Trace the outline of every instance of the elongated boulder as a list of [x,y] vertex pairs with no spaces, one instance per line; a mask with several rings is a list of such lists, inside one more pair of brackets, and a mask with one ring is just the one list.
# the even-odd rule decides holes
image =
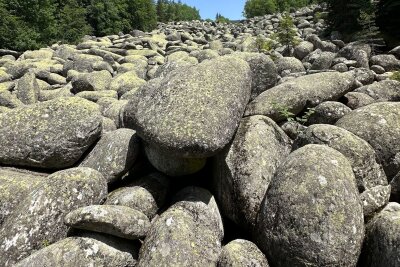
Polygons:
[[326,145],[342,153],[349,161],[352,167],[356,180],[359,191],[361,193],[366,190],[381,185],[385,187],[388,183],[386,176],[381,165],[376,162],[376,154],[373,148],[364,140],[344,129],[336,126],[324,124],[316,124],[310,126],[298,136],[293,145],[294,150],[309,144],[317,144]]
[[260,248],[265,253],[272,266],[356,266],[364,235],[363,210],[350,163],[342,154],[331,148],[321,145],[307,145],[289,155],[285,163],[281,165],[271,182],[258,216],[257,230],[254,234]]
[[140,251],[138,267],[151,267],[155,266],[159,267],[178,266],[216,266],[221,248],[221,241],[223,237],[221,230],[221,218],[215,201],[211,194],[206,190],[199,188],[185,188],[179,195],[176,203],[158,217],[153,223]]
[[35,266],[48,267],[59,266],[68,267],[85,266],[108,267],[131,267],[135,266],[135,261],[129,253],[120,251],[102,242],[95,239],[82,237],[69,237],[38,251],[16,264],[15,267],[22,267]]
[[[230,57],[219,57],[188,68],[173,72],[164,78],[157,88],[146,90],[144,96],[140,99],[134,114],[134,128],[144,140],[162,150],[182,156],[199,158],[212,156],[226,145],[231,140],[238,125],[250,96],[251,88],[251,72],[248,64],[243,60]],[[129,121],[129,118],[123,120]]]
[[18,205],[21,199],[25,197],[34,187],[44,180],[47,175],[45,174],[33,172],[12,168],[0,168],[0,227],[9,214],[11,214]]
[[47,244],[53,243],[61,239],[66,237],[68,228],[63,223],[65,215],[74,210],[80,207],[94,204],[98,204],[105,198],[107,191],[107,185],[103,176],[98,172],[89,168],[75,168],[57,172],[49,176],[41,183],[36,186],[27,196],[20,200],[19,205],[15,207],[14,211],[6,218],[0,230],[0,266],[11,266],[16,262],[26,257],[36,250],[40,249]]
[[351,90],[355,80],[353,74],[349,72],[344,73],[332,72],[325,72],[323,73],[311,74],[287,81],[266,91],[261,94],[251,102],[249,104],[246,109],[245,116],[258,115],[264,115],[269,117],[276,121],[281,121],[285,119],[284,115],[281,114],[283,109],[293,113],[296,115],[309,106],[315,106],[322,102],[330,100],[334,101],[337,100]]
[[106,179],[109,184],[116,181],[124,175],[134,164],[140,149],[139,139],[134,130],[121,128],[106,134],[102,137],[90,153],[86,157],[80,165],[82,167],[88,167],[99,171]]
[[400,165],[396,156],[400,151],[400,103],[396,102],[379,102],[363,107],[349,113],[338,121],[336,125],[345,129],[365,140],[374,148],[378,158],[384,169],[389,180],[400,171]]
[[39,86],[34,73],[32,72],[27,72],[23,77],[19,79],[16,85],[16,95],[17,97],[22,103],[27,104],[32,104],[38,102],[39,94],[40,93]]
[[59,169],[69,167],[76,163],[87,149],[100,137],[102,117],[96,104],[80,98],[59,98],[49,101],[35,104],[28,107],[14,109],[6,113],[0,114],[0,137],[2,149],[0,151],[0,163],[17,166],[37,167],[48,169]]
[[79,208],[66,215],[64,223],[67,225],[74,228],[104,233],[127,239],[135,240],[136,239],[144,238],[150,226],[150,222],[146,215],[139,211],[125,206],[111,205],[93,205]]
[[216,190],[216,196],[219,201],[222,212],[229,218],[239,225],[248,230],[252,230],[255,224],[257,214],[270,182],[276,170],[283,160],[288,156],[291,149],[289,138],[280,128],[276,123],[267,117],[258,115],[244,118],[241,122],[232,143],[216,156],[214,162],[214,187]]
[[366,235],[361,256],[360,257],[360,266],[370,267],[393,266],[399,266],[400,262],[399,254],[400,240],[400,204],[395,202],[390,202],[383,210],[370,220],[366,226]]
[[382,101],[400,101],[400,82],[395,80],[383,80],[385,81],[376,82],[356,89],[355,92],[363,93],[371,97],[375,100]]
[[258,248],[255,244],[249,241],[240,239],[237,239],[230,242],[223,247],[218,263],[219,267],[249,266],[262,267],[269,267],[268,262],[265,256]]

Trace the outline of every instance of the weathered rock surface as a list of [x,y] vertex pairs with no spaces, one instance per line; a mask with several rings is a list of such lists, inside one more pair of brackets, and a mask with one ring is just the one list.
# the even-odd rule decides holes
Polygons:
[[120,251],[104,243],[91,238],[77,237],[69,237],[38,251],[15,265],[16,267],[39,266],[46,267],[61,266],[68,267],[85,266],[108,267],[112,266],[115,267],[134,267],[136,262],[129,253]]
[[105,198],[107,190],[106,182],[103,176],[98,172],[89,168],[75,168],[57,172],[49,176],[41,183],[37,185],[26,195],[8,216],[1,226],[0,233],[0,264],[3,266],[10,266],[29,255],[33,252],[42,248],[46,244],[50,244],[66,237],[68,228],[63,225],[64,216],[71,211],[80,207],[93,204],[98,204]]
[[216,195],[224,215],[232,220],[239,225],[249,230],[253,229],[260,206],[272,178],[277,168],[288,155],[290,151],[290,143],[289,139],[276,123],[267,117],[258,115],[244,118],[241,122],[232,143],[216,156],[214,162],[214,187],[216,191]]
[[254,234],[260,248],[267,256],[272,266],[328,266],[356,266],[361,249],[364,233],[363,212],[352,170],[349,162],[342,154],[331,148],[320,145],[308,145],[289,155],[285,163],[280,166],[266,194],[265,199],[258,216],[257,230]]
[[384,169],[389,179],[390,179],[400,171],[400,166],[397,161],[396,154],[400,152],[400,144],[398,141],[400,137],[400,103],[390,102],[379,102],[360,108],[348,114],[339,120],[336,125],[349,131],[365,140],[374,148],[378,158]]
[[35,104],[25,108],[14,109],[6,113],[0,114],[0,138],[2,141],[2,149],[0,151],[0,163],[18,166],[38,167],[48,169],[59,169],[69,167],[76,163],[86,150],[100,137],[101,129],[101,116],[96,104],[80,98],[59,98],[54,100]]
[[136,239],[144,238],[150,226],[150,222],[146,215],[139,211],[125,206],[111,205],[93,205],[79,208],[66,215],[64,222],[67,226],[80,229],[104,233],[127,239],[135,240]]
[[99,141],[89,154],[88,154],[80,165],[82,167],[88,167],[99,171],[106,179],[108,183],[114,182],[124,175],[133,165],[139,153],[140,146],[139,139],[134,130],[121,128],[115,131],[103,135]]
[[223,247],[218,263],[219,267],[247,266],[269,267],[268,262],[265,256],[258,248],[255,244],[249,241],[240,239],[237,239],[230,242]]
[[269,117],[276,121],[282,121],[285,117],[279,112],[282,108],[297,115],[307,106],[315,106],[324,101],[333,100],[337,100],[351,90],[354,80],[353,74],[349,73],[327,72],[308,75],[291,80],[288,81],[274,87],[262,93],[247,106],[245,114],[246,116],[257,115],[264,115]]

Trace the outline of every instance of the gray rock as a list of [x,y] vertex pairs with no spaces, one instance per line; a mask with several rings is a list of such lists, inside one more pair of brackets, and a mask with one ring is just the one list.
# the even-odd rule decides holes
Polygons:
[[303,131],[307,129],[308,128],[304,125],[294,120],[295,121],[287,121],[280,125],[281,129],[293,140],[296,139],[299,134]]
[[71,97],[73,98],[60,98],[42,103],[38,103],[25,108],[18,108],[6,113],[0,114],[0,137],[3,149],[0,150],[0,163],[9,165],[35,167],[50,169],[59,169],[69,167],[76,163],[91,145],[100,137],[102,120],[97,105],[84,99]]
[[80,165],[82,167],[88,167],[98,171],[105,177],[108,183],[111,183],[116,181],[129,171],[129,170],[134,164],[139,153],[140,147],[139,139],[134,130],[121,128],[115,131],[103,135],[91,152],[87,155]]
[[304,72],[306,70],[305,69],[302,62],[298,59],[294,57],[284,57],[277,59],[275,62],[278,72],[279,73],[281,73],[286,70],[290,71],[290,73]]
[[366,190],[380,185],[385,186],[387,185],[387,178],[381,166],[376,161],[376,154],[372,147],[364,140],[344,129],[332,125],[320,124],[316,124],[309,127],[305,131],[301,133],[295,141],[293,148],[296,149],[308,144],[321,144],[326,145],[342,153],[349,161],[352,167],[356,180],[358,188],[360,193]]
[[222,223],[216,203],[213,197],[207,190],[199,188],[186,188],[177,195],[177,202],[169,208],[154,221],[142,246],[140,251],[138,267],[146,266],[147,267],[158,266],[162,267],[173,266],[216,266],[221,248],[221,241],[223,237]]
[[345,93],[344,98],[345,98],[347,103],[345,104],[353,110],[373,103],[376,101],[373,98],[366,94],[357,92],[350,92],[346,94]]
[[88,100],[93,102],[97,102],[100,98],[106,97],[118,99],[118,95],[116,91],[112,90],[103,90],[101,91],[83,91],[79,93],[76,94],[77,97],[80,97]]
[[17,97],[5,88],[2,88],[0,83],[0,106],[11,108],[14,108],[19,107],[24,105]]
[[139,100],[134,117],[134,125],[127,125],[136,129],[140,137],[160,149],[186,157],[205,157],[212,156],[226,145],[231,139],[236,129],[250,96],[251,86],[251,70],[245,61],[229,57],[220,57],[180,71],[172,73],[162,80],[159,87],[144,91],[145,95]]
[[11,214],[18,205],[23,198],[37,185],[45,179],[47,175],[45,174],[18,169],[10,168],[6,168],[2,167],[4,168],[0,168],[0,227],[9,214]]
[[159,210],[165,203],[169,185],[169,179],[160,173],[151,173],[129,184],[128,186],[119,188],[109,194],[105,203],[107,205],[117,205],[126,206],[141,211],[151,220],[156,215]]
[[275,64],[270,57],[260,53],[253,53],[235,52],[229,56],[231,56],[240,58],[244,60],[249,64],[252,74],[252,90],[250,99],[253,99],[266,90],[276,85],[278,78],[278,73]]
[[88,205],[98,204],[105,198],[107,191],[107,185],[105,180],[100,173],[89,168],[75,168],[57,172],[49,176],[41,183],[35,187],[21,200],[19,204],[5,220],[0,231],[0,262],[1,266],[11,266],[18,261],[26,257],[36,250],[43,248],[46,244],[50,244],[66,237],[68,228],[63,225],[64,216],[71,211],[77,208]]
[[400,137],[400,103],[390,102],[382,102],[378,103],[374,103],[351,112],[339,120],[336,125],[349,131],[367,141],[375,150],[379,161],[382,165],[388,178],[390,179],[400,171],[400,167],[397,162],[396,154],[400,152],[400,144],[398,141]]
[[355,79],[363,85],[371,84],[374,80],[375,76],[374,72],[366,68],[357,68],[355,69],[350,72],[354,73]]
[[106,244],[95,239],[82,237],[69,237],[38,251],[16,264],[15,267],[32,267],[36,266],[47,267],[59,266],[68,267],[85,266],[108,267],[134,267],[136,262],[129,253],[120,251]]
[[400,226],[399,222],[400,210],[400,204],[391,201],[383,210],[370,220],[366,226],[366,234],[363,247],[363,251],[360,257],[360,266],[372,267],[389,266],[399,266],[400,262],[399,254],[400,236]]
[[319,57],[314,60],[310,69],[313,70],[326,70],[331,68],[332,62],[336,55],[335,53],[329,52],[322,52]]
[[374,100],[381,101],[400,101],[400,82],[395,80],[383,80],[385,81],[376,82],[356,89],[355,92],[363,93],[368,95],[374,99]]
[[244,118],[241,122],[232,143],[216,156],[214,162],[214,187],[218,201],[223,212],[226,216],[237,224],[249,231],[253,230],[258,212],[265,193],[276,170],[289,153],[291,148],[289,139],[276,123],[267,117],[258,115]]
[[373,187],[364,191],[360,196],[363,206],[363,213],[365,218],[367,218],[371,216],[376,212],[381,209],[388,204],[390,196],[391,191],[391,187],[390,186],[386,186],[378,185],[380,186]]
[[206,158],[184,158],[179,156],[171,155],[171,153],[165,152],[154,146],[145,143],[144,148],[146,156],[150,163],[159,171],[170,176],[180,176],[193,174],[201,170],[205,166],[206,162]]
[[356,60],[357,62],[356,68],[357,67],[369,68],[369,58],[371,54],[371,48],[368,44],[364,44],[359,42],[354,42],[348,44],[340,50],[339,49],[338,55],[346,58],[352,60]]
[[331,148],[320,145],[307,145],[289,155],[285,163],[280,166],[270,185],[258,217],[257,231],[255,233],[255,237],[261,250],[265,253],[272,266],[356,266],[361,249],[364,234],[363,211],[357,190],[353,173],[349,162],[342,154]]
[[324,73],[319,73],[304,76],[287,81],[264,92],[247,105],[245,116],[256,115],[265,115],[276,121],[281,121],[285,119],[285,117],[282,113],[282,108],[297,115],[308,106],[315,106],[322,102],[330,100],[337,100],[351,90],[355,79],[351,73],[326,72]]
[[370,58],[370,64],[373,65],[377,65],[382,66],[385,70],[386,71],[394,71],[400,69],[400,60],[397,59],[394,55],[386,54],[387,55],[384,54],[380,55],[375,55]]
[[111,205],[92,205],[90,206],[82,207],[72,211],[65,216],[64,224],[70,227],[97,232],[104,233],[123,238],[133,240],[144,238],[150,226],[150,222],[146,215],[139,211],[125,206]]
[[310,116],[307,121],[308,126],[309,125],[314,124],[334,124],[342,117],[348,113],[351,112],[351,109],[345,105],[339,102],[329,101],[325,101],[327,102],[323,102],[317,106],[315,108]]
[[128,92],[134,90],[138,90],[138,88],[146,83],[146,81],[138,77],[134,71],[129,71],[117,76],[113,78],[110,84],[110,90],[113,90],[117,92],[119,97]]
[[39,94],[40,93],[39,86],[36,80],[35,74],[31,72],[28,72],[21,78],[18,81],[15,88],[17,97],[22,103],[27,104],[33,104],[37,102],[38,102]]
[[111,74],[107,71],[105,70],[101,70],[103,71],[96,71],[89,73],[85,74],[80,74],[77,76],[72,80],[72,85],[74,87],[70,90],[75,94],[76,94],[83,91],[98,91],[107,90],[109,87],[112,78]]
[[249,241],[240,239],[237,239],[230,242],[222,248],[222,252],[219,258],[218,265],[220,267],[247,266],[262,267],[269,267],[267,259],[265,256],[258,248],[255,244]]
[[299,59],[301,60],[309,54],[314,50],[314,46],[311,42],[305,41],[303,41],[294,48],[294,56]]

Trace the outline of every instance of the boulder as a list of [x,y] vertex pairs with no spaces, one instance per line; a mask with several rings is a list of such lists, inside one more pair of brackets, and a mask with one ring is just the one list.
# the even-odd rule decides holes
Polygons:
[[304,41],[295,46],[294,51],[294,56],[300,60],[301,60],[313,51],[314,47],[314,46],[311,42],[305,41]]
[[400,60],[397,59],[394,55],[388,54],[383,54],[379,55],[375,55],[370,58],[370,64],[373,65],[377,65],[382,66],[385,70],[386,72],[390,71],[394,71],[400,69]]
[[373,83],[356,89],[355,92],[363,93],[369,96],[375,100],[378,101],[400,101],[400,82],[395,80],[384,80],[382,81]]
[[[230,57],[220,57],[177,72],[173,72],[162,80],[157,88],[152,88],[144,92],[144,96],[140,98],[132,118],[134,123],[127,126],[136,129],[137,133],[146,141],[159,149],[178,156],[199,158],[212,156],[225,146],[232,138],[242,116],[246,105],[249,99],[251,90],[251,70],[245,61]],[[129,118],[123,120],[129,122]]]
[[387,179],[381,165],[376,162],[376,154],[373,148],[364,140],[344,129],[336,126],[324,124],[316,124],[309,127],[298,136],[293,145],[293,149],[297,149],[308,144],[317,144],[326,145],[340,152],[347,157],[352,167],[356,180],[359,191],[361,193],[376,186],[387,186]]
[[138,77],[134,71],[130,71],[119,75],[112,79],[111,83],[110,84],[110,90],[113,90],[117,92],[119,97],[128,92],[134,90],[138,90],[140,86],[145,85],[146,81]]
[[0,114],[0,140],[2,140],[2,149],[0,151],[0,163],[9,165],[20,166],[35,167],[49,169],[59,169],[69,167],[76,163],[92,144],[100,137],[102,120],[97,105],[84,99],[71,97],[72,98],[59,98],[49,101],[32,105],[28,107],[14,109],[6,113]]
[[281,121],[285,119],[285,117],[282,113],[283,110],[290,112],[296,115],[309,106],[315,106],[322,102],[330,100],[334,101],[337,100],[351,90],[355,80],[351,73],[326,72],[324,73],[319,73],[304,76],[287,81],[272,88],[262,93],[247,105],[245,116],[258,115],[264,115],[269,117],[276,121]]
[[0,230],[0,266],[10,266],[22,259],[28,256],[33,252],[42,248],[47,244],[51,244],[67,236],[68,227],[63,225],[65,215],[71,211],[81,207],[94,204],[98,204],[106,197],[107,189],[107,185],[103,176],[98,172],[89,168],[75,168],[57,172],[49,176],[41,183],[32,189],[24,198],[20,199],[19,204],[5,220]]
[[400,144],[398,140],[400,140],[400,103],[394,102],[379,102],[358,109],[349,113],[338,121],[336,125],[349,131],[367,141],[375,150],[379,161],[382,165],[389,180],[400,171],[400,166],[396,156],[400,151]]
[[103,233],[123,238],[133,240],[144,238],[150,226],[150,222],[146,215],[139,211],[125,206],[111,205],[92,205],[90,206],[82,207],[72,211],[65,216],[64,224],[70,227],[80,229]]
[[31,72],[27,72],[22,78],[20,78],[16,84],[16,88],[15,89],[17,98],[23,103],[28,105],[31,104],[38,102],[39,95],[40,93],[39,86],[36,79],[35,74]]
[[400,235],[400,226],[399,222],[400,212],[400,203],[391,202],[380,212],[370,220],[366,226],[366,234],[362,253],[360,257],[360,266],[372,267],[389,266],[399,266],[399,257]]
[[232,143],[214,158],[214,187],[219,204],[224,215],[239,225],[247,230],[253,230],[259,209],[270,182],[276,170],[289,154],[291,148],[289,139],[274,121],[264,116],[257,115],[242,119]]
[[269,267],[267,259],[265,256],[258,248],[255,244],[249,241],[240,239],[237,239],[230,242],[223,247],[221,254],[219,258],[218,265],[220,267],[247,266]]
[[67,267],[86,266],[107,267],[134,267],[136,262],[129,253],[120,251],[102,242],[95,239],[82,237],[69,237],[38,251],[13,266],[18,267],[36,266],[47,267],[60,266]]
[[101,70],[103,71],[96,71],[89,73],[85,73],[77,75],[76,77],[72,79],[72,84],[73,88],[70,90],[75,94],[76,94],[83,91],[100,91],[109,89],[109,86],[112,78],[111,74],[107,71],[105,70]]
[[348,113],[351,112],[351,109],[345,105],[339,102],[331,101],[325,101],[315,107],[308,119],[307,122],[308,125],[315,124],[334,124],[342,117]]
[[222,222],[216,203],[212,195],[206,189],[189,187],[184,189],[178,194],[176,203],[174,204],[164,212],[154,221],[141,248],[139,258],[138,267],[147,267],[158,266],[162,267],[173,266],[216,266],[221,249],[221,241],[223,237]]
[[346,100],[346,105],[352,109],[354,109],[353,110],[361,107],[366,106],[375,102],[375,101],[373,98],[366,94],[357,92],[350,92],[344,95],[344,99]]
[[280,74],[284,71],[289,71],[290,73],[305,72],[305,69],[302,62],[298,59],[294,57],[283,57],[276,60],[275,63],[277,67],[278,73]]
[[170,182],[168,178],[161,174],[155,172],[140,178],[134,181],[125,187],[121,187],[113,191],[109,194],[105,203],[107,205],[119,205],[132,208],[142,212],[150,219],[156,216],[156,215],[159,210],[165,203]]
[[351,166],[347,159],[342,154],[331,148],[320,145],[308,145],[288,155],[286,162],[280,166],[270,185],[258,216],[257,230],[254,234],[260,248],[266,255],[272,266],[356,266],[361,249],[364,234],[363,211]]

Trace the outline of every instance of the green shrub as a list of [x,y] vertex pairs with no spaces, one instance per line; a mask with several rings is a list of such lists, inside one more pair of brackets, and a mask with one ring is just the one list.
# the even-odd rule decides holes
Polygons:
[[390,77],[390,79],[395,80],[400,82],[400,71],[397,71],[393,72],[393,73]]

